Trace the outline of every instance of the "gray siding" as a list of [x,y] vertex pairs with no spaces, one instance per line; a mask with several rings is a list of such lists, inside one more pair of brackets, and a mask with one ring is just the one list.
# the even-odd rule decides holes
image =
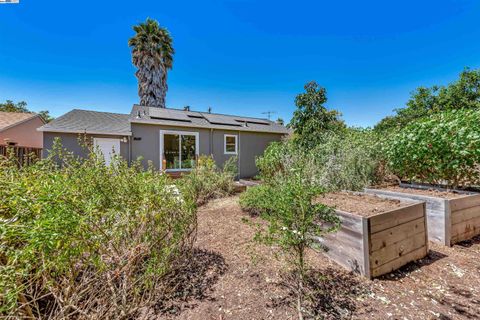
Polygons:
[[[179,127],[162,126],[146,124],[140,124],[132,123],[132,160],[135,160],[140,157],[143,157],[142,164],[147,167],[148,161],[152,161],[155,168],[160,169],[160,130],[182,131],[199,132],[199,154],[210,154],[209,137],[210,131],[206,129]],[[142,140],[135,140],[140,139]]]
[[[263,133],[225,130],[164,126],[145,124],[131,123],[132,138],[130,138],[131,144],[131,157],[129,157],[129,144],[120,142],[121,156],[125,159],[133,161],[140,157],[143,158],[142,162],[145,168],[150,160],[156,169],[160,169],[160,130],[199,132],[199,151],[200,155],[212,155],[218,166],[222,167],[225,161],[234,155],[226,155],[224,152],[224,134],[233,134],[238,136],[238,166],[241,179],[255,176],[258,172],[255,163],[255,158],[263,154],[266,147],[273,141],[280,141],[283,134]],[[71,151],[76,155],[86,157],[86,152],[78,143],[79,134],[44,132],[44,156],[48,155],[48,150],[52,148],[54,137],[60,137],[65,148]],[[100,137],[123,138],[123,136],[88,135],[89,138]]]
[[[43,145],[42,156],[46,157],[52,148],[54,140],[58,136],[61,140],[62,146],[66,149],[74,153],[74,155],[82,157],[86,157],[87,155],[86,150],[79,144],[78,140],[81,135],[73,133],[63,133],[47,132],[43,132]],[[120,154],[124,159],[128,159],[128,143],[120,142]],[[89,141],[93,142],[93,138],[115,138],[122,139],[124,136],[98,135],[87,135],[87,139],[92,139]]]
[[240,139],[240,144],[239,148],[240,152],[240,168],[239,166],[240,174],[240,178],[248,177],[252,177],[258,174],[258,170],[255,164],[255,158],[262,155],[264,151],[270,143],[281,140],[284,135],[278,134],[245,132],[241,132]]

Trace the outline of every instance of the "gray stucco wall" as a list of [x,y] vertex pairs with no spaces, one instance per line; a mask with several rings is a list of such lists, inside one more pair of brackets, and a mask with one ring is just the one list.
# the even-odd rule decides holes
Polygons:
[[229,134],[238,135],[238,156],[239,178],[254,177],[258,172],[255,163],[255,158],[263,153],[268,144],[274,141],[281,141],[282,134],[276,134],[222,130],[216,130],[193,128],[163,126],[147,124],[138,124],[132,123],[132,160],[142,156],[145,167],[148,161],[151,160],[155,168],[160,168],[160,130],[182,131],[195,132],[199,132],[199,151],[200,155],[212,155],[218,166],[222,167],[225,161],[234,155],[224,154],[224,135]]
[[[42,157],[46,157],[52,148],[54,140],[58,136],[61,140],[62,146],[66,149],[74,153],[74,155],[82,157],[86,157],[87,155],[86,150],[79,144],[78,139],[80,135],[73,133],[65,133],[43,132],[43,144]],[[128,160],[128,143],[120,142],[120,154],[123,158]],[[122,139],[124,136],[98,135],[87,135],[87,139],[90,139],[91,144],[93,142],[93,138],[115,138]]]
[[199,132],[199,154],[210,154],[210,145],[209,141],[210,129],[205,129],[178,127],[162,126],[147,124],[141,124],[131,123],[132,137],[132,160],[135,160],[139,157],[143,157],[142,165],[147,166],[148,161],[152,161],[155,168],[160,169],[160,130],[180,131]]

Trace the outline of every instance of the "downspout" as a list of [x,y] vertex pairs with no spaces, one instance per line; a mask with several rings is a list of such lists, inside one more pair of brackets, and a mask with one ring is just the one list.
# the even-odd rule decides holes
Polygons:
[[215,129],[211,128],[210,129],[210,136],[209,147],[210,157],[211,155],[213,159],[213,130]]
[[238,142],[237,159],[237,163],[238,163],[237,167],[238,175],[238,179],[240,179],[240,173],[241,175],[240,167],[241,147],[241,132],[239,129],[238,134]]
[[128,141],[128,163],[130,167],[132,163],[131,155],[132,149],[132,136],[129,136],[127,137]]

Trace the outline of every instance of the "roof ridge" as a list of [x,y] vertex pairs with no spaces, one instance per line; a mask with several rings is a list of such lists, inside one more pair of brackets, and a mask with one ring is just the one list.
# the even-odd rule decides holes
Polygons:
[[81,109],[75,108],[68,112],[67,113],[75,111],[89,112],[96,113],[111,114],[115,115],[128,116],[131,114],[127,113],[120,113],[104,111],[99,111],[93,110]]

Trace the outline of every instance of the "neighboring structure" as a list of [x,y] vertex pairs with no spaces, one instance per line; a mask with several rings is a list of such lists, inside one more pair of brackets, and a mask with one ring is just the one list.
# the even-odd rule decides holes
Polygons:
[[42,132],[37,131],[38,128],[46,123],[39,114],[30,113],[0,112],[0,146],[4,146],[8,145],[12,146],[28,148],[42,148],[43,142]]
[[233,156],[237,157],[239,178],[251,177],[257,174],[255,158],[261,155],[270,142],[279,140],[288,133],[288,129],[270,120],[183,110],[140,106],[134,105],[130,115],[80,110],[73,110],[38,129],[44,133],[44,156],[51,147],[56,136],[61,138],[63,146],[81,156],[85,156],[86,152],[78,143],[79,134],[85,134],[92,143],[100,148],[108,164],[113,150],[129,161],[142,157],[145,167],[150,160],[155,168],[174,173],[191,170],[199,155],[212,155],[218,165],[222,166],[225,161]]

